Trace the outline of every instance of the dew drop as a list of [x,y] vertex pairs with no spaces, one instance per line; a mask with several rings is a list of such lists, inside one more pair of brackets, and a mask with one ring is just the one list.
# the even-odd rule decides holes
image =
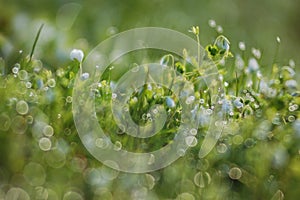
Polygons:
[[117,94],[116,93],[112,93],[112,100],[115,100],[117,98]]
[[209,173],[207,172],[198,172],[196,175],[195,173],[194,180],[195,185],[201,188],[204,188],[209,185],[211,181],[211,177]]
[[143,175],[139,181],[139,184],[144,187],[145,187],[149,190],[153,189],[153,188],[155,185],[155,178],[150,174],[147,174]]
[[192,147],[196,146],[198,142],[196,137],[194,136],[187,136],[185,139],[186,144],[190,147]]
[[46,125],[43,129],[43,134],[48,137],[49,137],[53,136],[54,132],[54,130],[52,126],[48,125]]
[[237,135],[233,137],[233,143],[237,145],[239,145],[243,143],[243,137],[241,135]]
[[195,200],[195,198],[192,194],[185,192],[186,193],[182,193],[177,196],[175,200]]
[[137,66],[133,68],[130,70],[135,73],[139,71],[139,66]]
[[46,188],[39,186],[35,188],[35,199],[42,199],[40,200],[44,199],[48,199],[48,190]]
[[9,190],[6,194],[5,199],[6,200],[30,200],[30,198],[28,194],[25,190],[24,190],[20,188],[14,187],[10,189]]
[[212,19],[211,18],[208,22],[209,26],[213,28],[217,27],[216,26],[216,21]]
[[41,150],[45,151],[49,151],[51,148],[52,144],[50,139],[45,137],[42,137],[39,141],[39,146]]
[[114,150],[116,151],[120,151],[122,148],[122,143],[120,141],[116,141],[114,145]]
[[247,138],[244,143],[246,147],[250,148],[254,146],[255,144],[255,140],[252,138]]
[[284,198],[284,194],[281,190],[277,190],[277,191],[273,196],[271,199],[272,200],[283,200]]
[[64,130],[64,134],[68,136],[71,135],[72,132],[70,128],[65,128]]
[[1,113],[0,118],[0,123],[1,121],[0,126],[0,130],[5,131],[6,131],[10,128],[11,124],[11,120],[9,116],[7,114],[3,113]]
[[[119,174],[119,170],[118,172],[119,167],[117,163],[113,161],[109,160],[108,160],[104,161],[104,163],[105,165],[102,166],[101,171],[101,175],[104,179],[109,180],[114,180]],[[110,167],[107,167],[108,166]]]
[[207,109],[206,112],[209,116],[210,115],[214,112],[210,109]]
[[45,170],[42,165],[39,164],[34,162],[30,162],[24,167],[23,174],[25,179],[30,185],[35,186],[43,185],[46,179],[46,174]]
[[33,117],[31,115],[27,115],[26,118],[27,125],[28,124],[32,124],[33,122]]
[[220,153],[222,154],[226,152],[228,147],[227,146],[227,145],[223,143],[219,143],[221,144],[218,144],[216,148],[219,154]]
[[200,159],[197,163],[197,167],[196,165],[197,169],[198,169],[202,171],[204,171],[208,169],[209,165],[209,163],[207,159]]
[[197,129],[193,128],[189,131],[191,135],[195,136],[197,133]]
[[237,167],[234,167],[230,169],[229,172],[229,177],[234,180],[236,180],[240,179],[242,175],[242,171]]
[[22,100],[20,100],[16,105],[16,110],[19,114],[24,115],[28,113],[29,109],[29,107],[26,101]]
[[288,117],[288,121],[290,122],[294,122],[295,120],[295,116],[291,115],[289,116]]
[[181,157],[183,157],[185,155],[186,151],[187,150],[181,148],[177,150],[177,155]]
[[84,200],[84,198],[78,193],[73,191],[69,191],[65,193],[63,197],[63,200]]
[[32,87],[32,83],[28,81],[29,82],[26,82],[25,86],[26,84],[26,88],[30,89]]
[[219,24],[216,28],[216,30],[218,33],[222,33],[223,31],[222,25],[221,27]]
[[60,168],[64,166],[66,161],[66,156],[61,150],[57,149],[52,149],[45,154],[45,159],[47,163],[50,167],[56,168]]
[[24,134],[27,129],[28,125],[24,117],[22,116],[17,116],[14,118],[13,119],[11,124],[13,125],[11,127],[13,132],[19,134]]
[[95,145],[100,148],[104,148],[103,149],[107,147],[108,144],[107,143],[103,138],[97,138],[95,142]]
[[19,68],[15,66],[15,67],[12,68],[12,72],[15,74],[17,74],[19,72]]
[[94,191],[95,195],[94,199],[92,200],[113,200],[113,196],[109,189],[101,187],[102,188],[98,188]]
[[52,78],[47,81],[47,85],[52,88],[56,86],[56,81]]
[[19,79],[22,80],[27,80],[28,78],[28,72],[25,70],[20,70],[18,74]]
[[67,96],[66,99],[67,104],[68,103],[72,103],[72,97],[71,96]]
[[239,44],[238,45],[240,50],[245,51],[246,50],[246,46],[244,42],[239,42]]

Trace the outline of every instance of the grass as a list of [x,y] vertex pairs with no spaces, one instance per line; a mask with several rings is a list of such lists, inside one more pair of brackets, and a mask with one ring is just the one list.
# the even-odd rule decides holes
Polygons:
[[[300,97],[299,86],[296,79],[296,66],[291,62],[282,66],[276,63],[276,58],[271,66],[262,66],[260,51],[256,49],[246,53],[243,48],[236,52],[230,52],[230,42],[225,36],[219,35],[214,42],[206,46],[206,54],[218,67],[219,81],[224,89],[224,94],[218,94],[215,102],[213,91],[200,79],[206,69],[199,66],[200,49],[197,58],[191,58],[186,52],[184,56],[193,62],[186,64],[186,60],[170,54],[155,56],[156,61],[176,70],[177,74],[192,82],[196,92],[190,97],[193,107],[191,116],[199,125],[195,138],[198,143],[188,150],[185,155],[166,168],[145,174],[128,174],[111,170],[99,162],[86,151],[77,134],[72,115],[72,93],[75,77],[80,69],[80,62],[73,60],[63,67],[56,69],[45,67],[42,61],[32,55],[42,29],[41,25],[30,55],[21,54],[13,66],[5,66],[5,60],[1,59],[0,94],[0,122],[1,153],[0,168],[0,198],[18,193],[26,199],[27,195],[41,200],[49,196],[54,199],[126,199],[280,199],[293,199],[299,196],[300,173],[299,169],[300,115],[299,111]],[[128,102],[130,116],[137,125],[150,125],[153,119],[150,110],[153,105],[162,105],[167,115],[166,121],[163,127],[154,137],[141,139],[126,135],[115,121],[111,109],[113,98],[112,86],[117,82],[119,67],[117,62],[105,71],[95,90],[95,97],[97,116],[100,125],[115,144],[121,144],[120,148],[136,152],[147,152],[156,150],[172,142],[175,134],[183,120],[182,109],[179,99],[169,88],[153,83],[135,89]],[[212,111],[219,108],[226,122],[221,135],[212,151],[204,158],[199,158],[199,150],[212,120]],[[196,37],[200,47],[199,28],[193,27],[192,32]],[[177,84],[175,79],[171,84]]]

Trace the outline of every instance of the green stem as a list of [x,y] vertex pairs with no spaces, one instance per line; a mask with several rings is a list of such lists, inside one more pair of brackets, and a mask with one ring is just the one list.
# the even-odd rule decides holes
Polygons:
[[29,62],[31,62],[34,51],[38,40],[41,32],[44,25],[45,24],[42,24],[39,29],[35,38],[32,49],[30,55]]

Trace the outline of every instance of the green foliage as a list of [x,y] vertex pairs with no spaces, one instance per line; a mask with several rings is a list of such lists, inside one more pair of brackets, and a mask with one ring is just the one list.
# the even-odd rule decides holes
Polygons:
[[[163,169],[146,174],[135,175],[118,172],[108,169],[89,154],[83,146],[77,134],[72,115],[72,91],[76,74],[80,73],[81,63],[77,60],[73,60],[62,67],[54,69],[32,56],[21,54],[14,66],[7,66],[5,59],[0,60],[1,69],[0,84],[0,137],[3,145],[0,146],[0,198],[14,192],[11,188],[18,187],[26,191],[31,197],[43,196],[43,191],[58,198],[65,196],[70,198],[89,199],[104,198],[125,199],[142,198],[145,194],[151,199],[189,198],[202,199],[282,199],[282,195],[290,199],[297,198],[300,175],[299,167],[300,117],[299,107],[300,103],[299,88],[295,75],[296,67],[292,64],[282,66],[274,63],[271,67],[273,73],[263,72],[261,60],[254,55],[237,56],[243,52],[235,52],[235,58],[230,50],[230,41],[221,34],[213,43],[206,46],[205,56],[211,59],[218,66],[219,80],[224,88],[224,94],[212,94],[212,90],[201,80],[207,69],[199,61],[201,56],[199,47],[198,58],[189,58],[188,50],[184,50],[184,58],[178,58],[174,55],[168,54],[162,57],[160,63],[177,71],[184,79],[193,83],[196,92],[191,99],[196,105],[191,116],[198,121],[199,127],[195,136],[198,143],[173,164]],[[128,136],[123,129],[116,124],[111,109],[113,98],[112,85],[117,81],[113,78],[113,70],[109,68],[94,89],[96,114],[100,125],[115,144],[124,149],[136,152],[147,152],[156,150],[172,142],[175,134],[182,121],[182,105],[172,90],[154,83],[137,88],[128,101],[130,115],[137,125],[146,125],[151,122],[150,108],[157,104],[162,105],[167,114],[167,119],[162,130],[153,137],[141,139]],[[212,113],[217,106],[221,107],[221,114],[224,115],[227,123],[215,147],[207,157],[199,158],[198,153],[204,138],[211,124]],[[193,27],[192,32],[196,36],[200,48],[199,27]],[[252,62],[254,58],[258,63]],[[35,177],[35,171],[39,176]]]

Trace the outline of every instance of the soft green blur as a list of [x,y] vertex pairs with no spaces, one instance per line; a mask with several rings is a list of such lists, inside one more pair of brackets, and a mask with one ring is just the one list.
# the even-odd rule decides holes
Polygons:
[[[237,48],[237,41],[245,41],[248,48],[255,47],[260,49],[265,56],[263,62],[266,67],[270,65],[276,52],[276,38],[278,35],[281,39],[281,43],[277,58],[282,62],[287,62],[290,58],[294,58],[297,64],[300,60],[298,54],[300,47],[300,25],[299,2],[292,0],[267,0],[263,1],[257,0],[248,1],[230,0],[223,1],[195,0],[177,1],[179,0],[154,0],[150,1],[142,0],[129,0],[123,1],[119,0],[103,1],[105,0],[83,1],[72,1],[79,5],[79,13],[73,24],[69,24],[64,27],[58,27],[61,23],[61,19],[58,17],[59,11],[68,2],[64,2],[56,0],[52,1],[18,1],[14,0],[10,1],[0,0],[0,34],[13,43],[31,45],[33,38],[31,33],[28,38],[23,36],[33,32],[32,27],[24,27],[16,30],[14,26],[15,16],[27,15],[31,21],[36,21],[39,19],[45,19],[45,23],[60,29],[65,28],[70,28],[62,31],[67,34],[63,36],[68,38],[67,47],[75,46],[77,39],[82,38],[87,39],[88,45],[87,49],[91,49],[101,41],[108,37],[108,31],[114,31],[110,28],[114,26],[117,31],[123,31],[135,27],[156,26],[170,28],[186,33],[189,28],[194,25],[200,25],[200,38],[204,44],[209,44],[216,34],[214,30],[210,29],[207,25],[208,19],[213,19],[224,28],[224,33],[229,39],[234,38],[233,48]],[[77,10],[78,8],[64,11],[66,17],[72,16],[72,12]],[[55,37],[61,37],[59,34]]]

